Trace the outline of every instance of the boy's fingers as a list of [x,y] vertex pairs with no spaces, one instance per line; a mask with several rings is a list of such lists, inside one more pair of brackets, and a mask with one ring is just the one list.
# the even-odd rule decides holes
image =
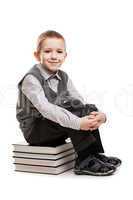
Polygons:
[[89,114],[92,115],[90,114],[95,115],[96,115],[100,112],[94,111]]
[[98,126],[98,123],[96,122],[92,122],[90,125],[91,128],[94,128]]
[[94,119],[96,117],[94,115],[90,115],[89,114],[88,119]]
[[92,127],[94,128],[90,128],[90,131],[96,130],[98,127]]
[[88,118],[89,122],[92,123],[97,123],[98,121],[98,120],[95,116],[94,118],[92,117],[93,118]]
[[87,118],[90,119],[95,119],[96,117],[96,115],[87,115]]
[[91,131],[98,129],[98,127],[92,127],[94,128],[90,128],[90,132]]
[[91,125],[89,126],[95,126],[98,122],[98,121],[94,119],[91,119],[87,122]]

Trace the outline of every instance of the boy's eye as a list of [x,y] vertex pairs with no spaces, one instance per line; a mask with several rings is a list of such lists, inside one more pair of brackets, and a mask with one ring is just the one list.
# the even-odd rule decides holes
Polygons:
[[[50,53],[52,51],[50,50],[44,50],[44,53]],[[63,53],[63,51],[61,50],[57,50],[57,53]]]
[[50,53],[50,50],[46,50],[43,52],[47,53]]
[[63,53],[63,51],[58,50],[57,52],[59,53]]

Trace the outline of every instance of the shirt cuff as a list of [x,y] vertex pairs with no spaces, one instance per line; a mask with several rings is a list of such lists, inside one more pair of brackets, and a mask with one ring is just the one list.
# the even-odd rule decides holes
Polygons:
[[76,120],[75,118],[73,124],[72,128],[76,130],[80,130],[80,120],[79,116]]

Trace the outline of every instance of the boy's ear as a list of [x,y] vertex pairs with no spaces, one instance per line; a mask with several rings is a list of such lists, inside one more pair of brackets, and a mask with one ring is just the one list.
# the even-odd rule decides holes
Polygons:
[[65,58],[67,57],[67,53],[66,51]]
[[40,61],[40,57],[39,52],[38,54],[35,50],[34,55],[34,57],[38,60],[36,61]]

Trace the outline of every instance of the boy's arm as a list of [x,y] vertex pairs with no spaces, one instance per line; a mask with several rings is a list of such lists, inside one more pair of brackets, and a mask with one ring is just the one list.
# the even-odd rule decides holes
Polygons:
[[27,75],[23,81],[22,86],[22,91],[25,95],[32,103],[41,114],[46,118],[60,124],[61,126],[71,128],[73,129],[80,130],[80,118],[63,108],[54,104],[50,103],[46,97],[44,93],[43,89],[39,81],[32,75]]
[[[71,79],[68,77],[68,79],[67,88],[69,92],[71,95],[72,96],[78,99],[84,104],[88,104],[84,99],[79,93],[75,86],[74,85]],[[105,116],[105,123],[107,121],[107,117],[104,113]],[[102,111],[98,109],[98,113],[103,113]]]

